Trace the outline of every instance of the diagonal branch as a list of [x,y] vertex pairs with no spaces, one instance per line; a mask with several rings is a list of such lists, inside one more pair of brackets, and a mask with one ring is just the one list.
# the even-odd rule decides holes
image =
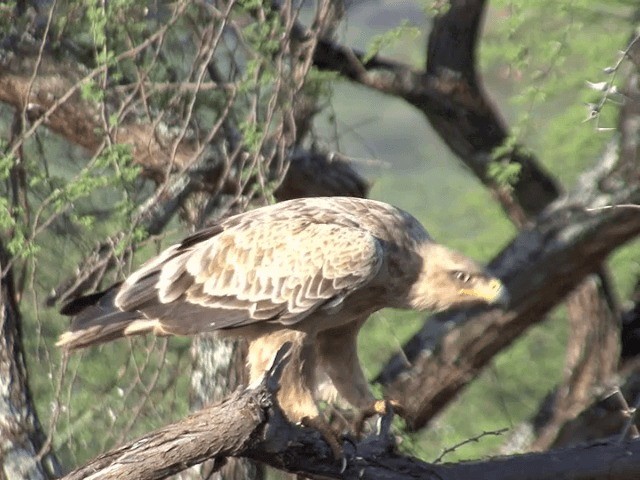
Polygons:
[[[595,271],[611,251],[640,234],[640,215],[629,209],[608,210],[609,214],[588,212],[583,208],[566,205],[557,209],[533,228],[523,232],[491,262],[490,266],[497,275],[503,278],[512,296],[512,305],[510,311],[502,312],[496,310],[446,313],[434,316],[404,348],[404,354],[394,356],[375,380],[384,385],[389,396],[404,404],[413,419],[412,428],[421,428],[437,413],[500,351],[509,345],[530,326],[542,320],[547,312],[563,299],[586,275]],[[640,187],[628,199],[636,204],[640,204]],[[571,224],[566,222],[567,216],[572,218]]]
[[[496,149],[504,147],[510,135],[499,113],[485,92],[475,66],[475,58],[479,29],[486,4],[486,0],[451,0],[449,11],[436,17],[429,38],[426,71],[418,71],[406,65],[375,56],[366,61],[364,54],[326,39],[318,43],[314,56],[314,63],[318,68],[336,72],[348,79],[387,94],[402,98],[422,112],[447,145],[493,193],[512,220],[519,225],[539,213],[561,193],[558,185],[533,156],[520,146],[516,145],[495,156]],[[494,159],[505,164],[512,163],[519,165],[520,173],[512,188],[506,188],[498,184],[490,175],[487,167]],[[304,36],[304,30],[300,28],[295,33]]]
[[629,66],[625,89],[626,101],[620,112],[618,135],[605,153],[601,161],[592,171],[585,173],[575,191],[548,207],[535,224],[520,233],[489,265],[503,279],[512,295],[511,309],[504,313],[496,311],[445,313],[438,315],[404,346],[404,355],[393,357],[376,380],[384,384],[390,396],[404,403],[413,415],[413,429],[423,426],[484,367],[496,353],[507,346],[530,326],[544,318],[544,314],[560,301],[588,274],[599,271],[601,264],[615,248],[640,235],[640,216],[634,206],[640,205],[640,182],[628,180],[640,178],[640,147],[636,141],[640,131],[640,72],[636,66]]
[[314,478],[330,478],[350,480],[386,480],[480,478],[491,478],[495,480],[520,480],[522,471],[535,472],[527,478],[544,480],[559,477],[578,480],[586,477],[597,480],[615,477],[619,480],[630,480],[640,475],[640,442],[602,444],[540,454],[533,454],[480,462],[471,462],[454,465],[434,465],[397,453],[387,438],[372,436],[355,445],[345,443],[345,465],[333,459],[328,446],[315,431],[294,426],[286,421],[274,400],[284,355],[281,350],[271,370],[257,387],[237,391],[223,401],[195,413],[183,420],[156,430],[134,441],[107,452],[67,475],[63,480],[137,478],[141,480],[162,479],[202,461],[212,459],[215,465],[222,466],[228,456],[244,456],[267,464],[282,470]]

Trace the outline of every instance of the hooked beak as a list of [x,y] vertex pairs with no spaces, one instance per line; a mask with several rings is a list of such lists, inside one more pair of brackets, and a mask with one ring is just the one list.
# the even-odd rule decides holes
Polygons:
[[494,278],[482,285],[477,285],[471,289],[465,289],[461,290],[461,293],[479,298],[491,305],[495,305],[504,308],[508,307],[510,299],[509,293],[504,285],[500,280]]

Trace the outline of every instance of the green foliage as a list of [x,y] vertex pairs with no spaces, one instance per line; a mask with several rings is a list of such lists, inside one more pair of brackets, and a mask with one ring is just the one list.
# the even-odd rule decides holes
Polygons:
[[[243,140],[245,145],[250,152],[257,153],[259,150],[264,137],[264,133],[256,122],[248,121],[239,123],[240,130],[243,136]],[[251,171],[245,170],[242,174],[242,180],[246,180],[253,174]]]
[[438,15],[443,15],[447,13],[451,6],[449,0],[425,0],[424,3],[424,10],[427,15],[431,17]]
[[488,176],[494,180],[499,186],[506,187],[512,187],[517,181],[521,171],[521,165],[504,161],[495,161],[489,164],[487,171]]
[[283,33],[283,28],[277,15],[269,16],[269,21],[265,22],[254,22],[246,26],[243,30],[243,39],[258,53],[268,58],[278,52],[280,48],[279,33]]
[[[55,447],[67,465],[77,464],[114,444],[183,416],[188,410],[190,360],[188,339],[171,339],[168,344],[151,338],[122,341],[64,360],[51,343],[67,324],[53,309],[42,310],[43,297],[78,265],[85,254],[106,237],[121,233],[121,241],[109,246],[117,256],[116,271],[104,281],[117,280],[173,239],[183,237],[184,227],[168,232],[166,239],[149,239],[149,232],[134,220],[144,186],[129,146],[111,143],[93,158],[61,148],[55,139],[44,135],[25,144],[21,159],[27,177],[31,214],[13,203],[5,185],[17,159],[0,155],[0,231],[12,234],[6,243],[25,273],[23,284],[29,285],[22,302],[32,386],[42,419],[56,428]],[[426,133],[425,120],[398,100],[336,83],[337,74],[312,69],[302,90],[277,91],[293,66],[284,61],[281,39],[286,32],[279,16],[259,0],[244,0],[235,4],[232,14],[253,19],[238,30],[237,53],[218,52],[223,79],[233,84],[237,97],[229,117],[240,132],[245,150],[259,159],[273,130],[273,104],[284,108],[297,100],[296,95],[310,95],[323,107],[336,94],[336,102],[329,114],[339,150],[355,156],[415,159],[402,169],[377,169],[372,196],[398,205],[417,215],[433,237],[482,261],[490,259],[516,232],[487,193],[466,173],[461,171],[438,140]],[[532,2],[497,0],[491,3],[482,45],[482,71],[496,95],[512,95],[496,99],[500,110],[505,110],[512,136],[493,153],[489,173],[499,185],[510,186],[521,175],[518,167],[502,161],[517,144],[526,145],[567,185],[597,156],[610,135],[593,130],[594,122],[585,122],[585,103],[598,104],[603,95],[584,84],[612,80],[603,69],[616,63],[618,51],[626,44],[628,12],[636,6],[633,2],[551,1]],[[82,97],[93,104],[105,101],[103,85],[141,88],[198,81],[199,53],[185,47],[203,5],[190,4],[190,15],[150,48],[118,63],[122,54],[147,39],[154,28],[167,22],[167,3],[147,13],[147,4],[128,0],[93,2],[63,2],[54,30],[71,36],[76,46],[88,52],[87,68],[102,67],[101,75],[81,86]],[[561,310],[501,355],[427,431],[405,436],[404,448],[419,456],[436,458],[442,449],[487,430],[514,426],[533,415],[540,401],[561,377],[566,329]],[[366,324],[359,340],[360,354],[369,377],[374,377],[385,362],[423,324],[422,314],[384,310]],[[144,114],[158,123],[170,116],[178,131],[193,100],[196,116],[184,121],[186,130],[195,123],[214,125],[229,97],[223,88],[206,93],[162,89],[145,97]],[[423,63],[423,31],[405,22],[370,40],[365,62],[385,48],[412,45]],[[628,293],[638,273],[638,244],[617,251],[610,262],[622,292]],[[251,187],[270,202],[279,181],[264,175],[265,166],[248,161],[238,178],[241,183],[262,174],[265,182]],[[444,458],[448,461],[494,453],[504,438],[487,437]],[[616,105],[606,100],[598,118],[599,126],[615,125]],[[108,127],[114,127],[130,111],[108,111]],[[536,368],[521,376],[515,365],[529,365],[535,359]],[[448,2],[430,2],[437,8],[447,9]],[[139,245],[136,255],[130,255],[130,244]],[[618,13],[603,16],[601,9]],[[256,11],[265,18],[255,22]]]
[[[0,157],[0,181],[4,181],[9,177],[11,169],[15,163],[15,159],[12,155],[8,154],[2,154]],[[0,140],[0,151],[6,151],[6,143]]]
[[93,80],[87,80],[82,84],[81,89],[81,94],[83,99],[89,101],[98,103],[102,101],[104,97],[104,93],[98,84]]
[[394,44],[402,38],[406,38],[407,37],[413,39],[418,38],[422,32],[418,27],[412,25],[407,21],[403,21],[401,24],[383,33],[374,37],[369,46],[363,58],[362,62],[366,64],[369,61],[383,49]]
[[8,199],[0,196],[0,229],[7,230],[15,227],[15,221],[11,213],[10,205]]
[[[529,146],[553,173],[566,183],[574,181],[578,172],[584,169],[585,161],[592,161],[600,154],[611,133],[597,131],[593,122],[584,122],[588,112],[582,105],[597,103],[601,95],[588,87],[585,83],[606,80],[607,75],[602,71],[617,60],[618,51],[626,44],[629,35],[632,9],[627,2],[594,2],[590,0],[575,0],[571,2],[558,2],[543,0],[534,4],[507,0],[498,0],[492,4],[494,16],[488,20],[481,55],[484,70],[501,77],[499,81],[509,80],[516,93],[509,98],[516,112],[514,121],[510,122],[510,129],[517,143]],[[612,126],[618,107],[612,102],[607,102],[599,122],[600,126]]]
[[[133,182],[139,174],[139,168],[130,164],[132,159],[129,145],[115,144],[106,148],[97,156],[92,164],[85,168],[72,180],[67,182],[62,187],[54,189],[47,201],[53,206],[54,213],[60,213],[79,200],[91,196],[97,190],[110,186]],[[108,169],[113,169],[115,174],[105,174]]]
[[523,149],[518,144],[518,132],[516,127],[501,145],[492,151],[492,159],[487,168],[487,173],[488,177],[495,181],[498,186],[505,188],[510,188],[517,182],[522,168],[520,164],[510,162],[509,160],[513,155],[516,149]]
[[[610,75],[602,70],[615,63],[628,40],[631,5],[627,2],[554,2],[545,0],[541,2],[492,1],[481,46],[482,70],[490,91],[497,99],[498,109],[506,113],[511,134],[503,146],[492,153],[495,160],[489,167],[489,174],[501,185],[511,185],[520,173],[518,169],[500,161],[517,145],[525,145],[569,188],[572,181],[599,157],[611,133],[595,130],[593,122],[586,122],[586,103],[597,103],[603,94],[588,87],[585,82],[609,81]],[[489,368],[470,384],[457,400],[424,431],[403,437],[402,449],[428,460],[436,459],[444,449],[481,434],[506,427],[511,430],[501,436],[488,436],[459,448],[443,461],[477,458],[498,453],[500,447],[520,423],[532,419],[545,395],[562,379],[567,330],[564,311],[560,309],[545,323],[535,327],[509,349],[496,357]],[[430,153],[426,167],[409,175],[388,171],[375,184],[371,195],[400,205],[417,214],[434,237],[479,259],[489,259],[514,233],[513,227],[500,221],[500,210],[483,211],[495,207],[490,200],[445,169],[437,154]],[[392,329],[380,325],[380,319],[364,327],[360,342],[362,359],[372,377],[388,357],[390,348],[395,353],[411,330],[420,326],[422,316],[386,311],[381,314]],[[640,245],[636,242],[616,251],[610,262],[622,298],[628,298],[640,271],[637,260]],[[608,100],[599,118],[599,127],[615,126],[618,105]],[[518,365],[529,365],[536,364],[524,377]],[[395,339],[396,326],[401,326]]]

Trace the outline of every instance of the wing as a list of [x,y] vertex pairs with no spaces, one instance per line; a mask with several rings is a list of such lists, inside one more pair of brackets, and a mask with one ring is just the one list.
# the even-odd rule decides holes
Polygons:
[[313,223],[307,218],[284,218],[275,221],[235,225],[201,241],[187,241],[170,249],[144,266],[125,281],[115,298],[115,306],[122,312],[139,311],[146,319],[158,319],[164,332],[186,334],[210,330],[238,327],[261,321],[268,321],[292,324],[301,320],[317,309],[328,306],[336,309],[346,296],[369,282],[379,271],[383,257],[382,246],[376,238],[362,229],[331,224]]

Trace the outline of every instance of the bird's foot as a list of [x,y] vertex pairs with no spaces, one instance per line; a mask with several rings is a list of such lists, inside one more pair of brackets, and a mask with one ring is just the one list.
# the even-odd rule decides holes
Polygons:
[[397,414],[404,418],[407,410],[398,402],[394,400],[375,400],[370,406],[363,409],[359,412],[354,423],[354,430],[356,438],[360,438],[364,430],[365,421],[376,415],[381,415],[380,422],[378,429],[378,435],[383,436],[388,436],[394,414]]
[[343,437],[342,434],[332,427],[325,418],[320,415],[313,417],[306,416],[302,418],[300,422],[303,426],[312,428],[318,431],[329,446],[335,459],[341,462],[343,466],[343,472],[346,466],[346,461],[342,444]]

